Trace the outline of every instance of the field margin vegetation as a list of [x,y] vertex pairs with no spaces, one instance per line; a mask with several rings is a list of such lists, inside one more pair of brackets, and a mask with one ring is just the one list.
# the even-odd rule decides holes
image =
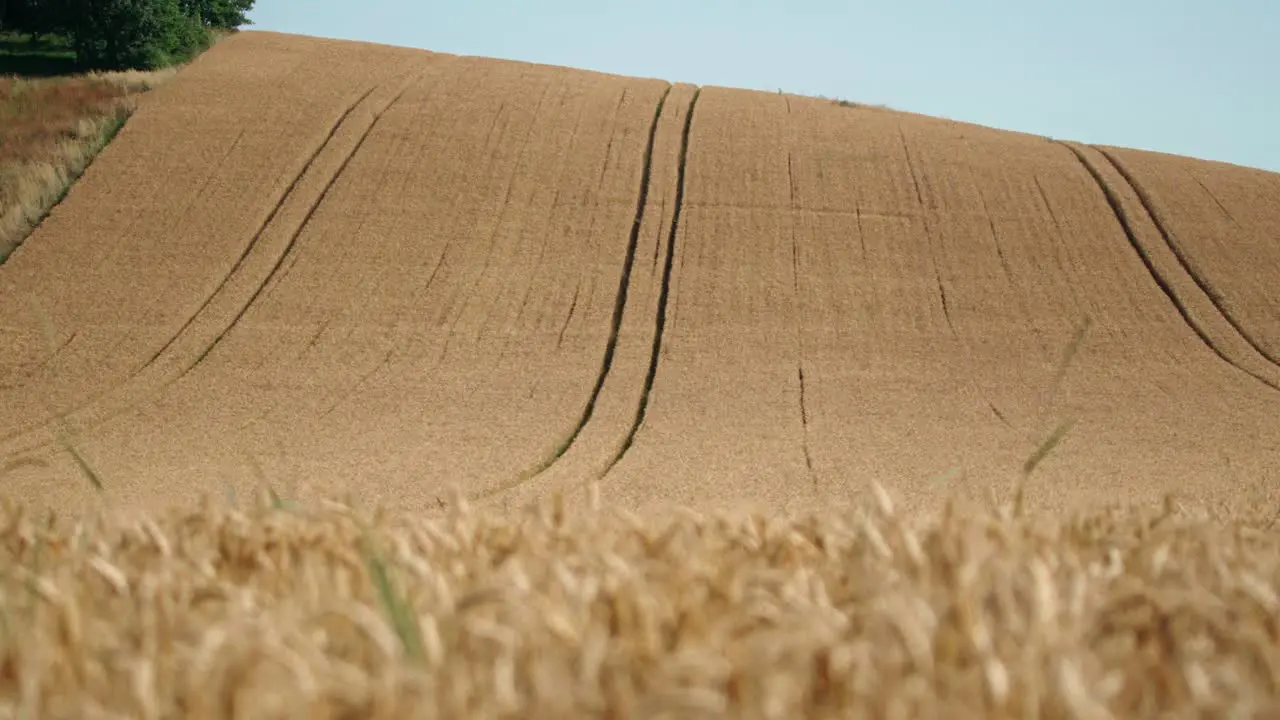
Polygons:
[[62,199],[97,154],[114,138],[137,107],[139,96],[172,77],[179,69],[241,26],[252,22],[246,18],[255,0],[11,0],[0,4],[0,263],[4,262]]
[[[40,76],[0,75],[0,264],[4,263],[63,198],[96,157],[125,125],[145,93],[176,77],[184,65],[148,70],[98,71],[67,75]],[[49,39],[25,38],[40,50],[25,55],[13,51],[7,58],[26,57],[21,66],[57,67],[61,43]],[[20,44],[21,36],[0,33],[0,46]],[[231,32],[210,33],[215,45]],[[0,56],[0,67],[5,66],[5,58]],[[44,54],[42,61],[31,60]]]
[[178,71],[174,67],[156,71],[133,71],[46,78],[0,77],[0,262],[4,261],[61,200],[95,157],[123,127],[137,106],[140,94],[166,81]]

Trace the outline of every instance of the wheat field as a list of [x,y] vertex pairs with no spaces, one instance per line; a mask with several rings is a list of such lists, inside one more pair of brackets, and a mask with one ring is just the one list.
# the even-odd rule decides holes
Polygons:
[[1280,322],[1280,175],[1224,163],[1054,139],[844,102],[274,33],[237,32],[139,98],[129,120],[0,269],[0,715],[17,718],[696,717],[1277,717],[1280,649]]
[[331,501],[303,507],[266,493],[238,508],[220,500],[161,516],[64,520],[27,515],[10,505],[0,516],[0,550],[5,556],[0,686],[4,717],[155,718],[532,717],[995,717],[999,718],[1270,717],[1278,711],[1280,540],[1273,513],[1229,520],[1169,502],[1146,511],[1105,511],[1052,521],[1016,515],[1011,507],[949,508],[930,521],[907,520],[880,490],[850,512],[789,517],[770,512],[678,513],[661,520],[601,506],[571,512],[552,499],[517,515],[498,516],[469,507],[463,499],[426,518]]

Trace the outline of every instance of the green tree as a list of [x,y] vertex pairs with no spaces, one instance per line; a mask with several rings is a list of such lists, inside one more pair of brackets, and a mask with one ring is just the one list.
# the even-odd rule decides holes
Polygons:
[[251,10],[254,4],[254,0],[182,0],[183,8],[187,15],[196,19],[205,27],[213,29],[234,29],[252,23],[247,17],[247,13]]
[[77,64],[86,69],[147,69],[183,62],[208,47],[211,38],[210,31],[235,29],[251,22],[247,17],[255,0],[0,0],[0,28],[36,35],[56,35],[65,37],[75,50]]
[[68,30],[79,63],[86,68],[105,69],[151,69],[184,61],[208,46],[209,40],[208,32],[199,21],[184,12],[179,0],[68,0],[74,9]]

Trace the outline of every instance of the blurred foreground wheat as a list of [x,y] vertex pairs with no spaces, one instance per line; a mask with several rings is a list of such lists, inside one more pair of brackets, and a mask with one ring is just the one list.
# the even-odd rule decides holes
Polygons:
[[387,515],[334,503],[291,508],[274,496],[247,510],[214,503],[153,518],[32,518],[14,506],[0,509],[0,716],[33,718],[666,717],[1031,717],[1278,716],[1280,533],[1267,522],[1213,520],[1167,504],[1163,510],[1099,513],[1051,524],[995,513],[947,511],[927,522],[906,523],[880,493],[864,512],[818,517],[678,513],[660,523],[605,508],[568,514],[552,502],[518,517],[456,507],[429,519]]

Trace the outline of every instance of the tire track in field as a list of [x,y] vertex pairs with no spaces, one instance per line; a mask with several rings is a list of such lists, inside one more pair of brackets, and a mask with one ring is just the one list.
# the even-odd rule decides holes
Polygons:
[[[475,274],[468,289],[457,288],[452,294],[446,312],[453,309],[456,300],[457,313],[449,323],[444,344],[435,365],[439,366],[446,359],[458,325],[466,314],[477,290],[482,284],[492,265],[494,251],[503,228],[508,212],[511,208],[511,198],[520,169],[536,130],[538,116],[552,91],[553,83],[549,83],[544,89],[531,115],[529,130],[516,153],[511,175],[508,179],[499,211],[487,240],[485,256],[479,272]],[[567,86],[561,84],[558,89],[563,93],[568,91]],[[563,95],[561,101],[562,105],[564,101]]]
[[[89,409],[105,396],[123,389],[156,364],[159,359],[180,339],[247,260],[278,213],[291,197],[297,186],[323,151],[327,148],[342,125],[361,103],[376,91],[379,85],[375,84],[346,107],[288,185],[243,249],[231,267],[220,279],[214,288],[163,345],[140,366],[129,374],[121,384],[106,389],[76,404],[62,414],[68,416]],[[33,426],[21,427],[0,436],[0,443],[49,426],[53,418]],[[242,130],[217,165],[221,166],[245,134]],[[196,196],[204,191],[203,185]]]
[[[1280,368],[1280,358],[1259,343],[1224,304],[1221,293],[1199,272],[1173,237],[1157,211],[1147,192],[1118,158],[1114,154],[1099,146],[1090,146],[1105,157],[1135,193],[1149,217],[1178,262],[1225,320],[1241,337],[1248,344],[1271,364]],[[1235,221],[1212,193],[1207,193],[1230,220]],[[1201,183],[1201,188],[1208,192]]]
[[325,137],[317,146],[274,205],[244,248],[231,268],[227,271],[214,288],[167,342],[150,357],[140,370],[144,370],[151,365],[175,343],[207,308],[218,293],[222,291],[232,277],[243,265],[281,209],[291,197],[298,184],[310,169],[316,160],[333,139],[342,125],[356,108],[368,98],[379,86],[374,84],[355,101],[351,103],[333,124]]
[[[374,111],[372,119],[308,208],[298,225],[292,232],[268,273],[256,284],[251,294],[226,325],[208,342],[192,361],[187,364],[173,377],[161,380],[158,385],[144,396],[134,398],[103,412],[100,416],[90,418],[80,426],[79,432],[88,431],[151,399],[184,377],[200,364],[239,322],[279,271],[317,210],[387,111],[427,73],[423,70],[407,81],[386,105]],[[285,204],[310,167],[329,144],[342,125],[338,122],[272,210],[248,247],[238,260],[237,266],[242,266]],[[44,439],[24,448],[5,451],[9,454],[46,450],[56,444],[55,439]],[[91,409],[95,401],[104,395],[124,389],[122,385],[107,391],[63,414],[62,418]],[[20,435],[49,428],[54,419],[41,425],[0,438],[0,442],[11,440]],[[383,85],[376,85],[345,111],[341,119],[346,120],[362,101]],[[128,379],[134,380],[147,369],[156,366],[161,351]],[[217,296],[217,290],[203,302],[201,309],[205,311]],[[219,289],[223,288],[235,274],[234,269],[219,283]],[[188,329],[200,315],[199,311],[182,326]],[[181,330],[165,347],[171,346],[181,335]]]
[[[676,192],[664,263],[663,273],[655,321],[656,326],[648,370],[635,417],[618,451],[602,473],[602,478],[622,459],[633,444],[646,415],[648,404],[655,381],[659,363],[663,336],[666,323],[666,311],[670,293],[670,286],[675,254],[675,247],[683,204],[688,152],[693,119],[701,90],[700,86],[694,90],[685,119],[682,135],[677,174]],[[634,241],[630,249],[634,250]]]
[[[655,178],[654,163],[670,161],[674,166],[679,158],[659,158],[660,150],[678,149],[678,143],[664,148],[684,124],[679,115],[687,100],[674,98],[683,84],[664,83],[655,105],[641,160],[641,170],[632,227],[629,231],[604,354],[591,391],[581,415],[568,436],[546,455],[509,479],[469,494],[470,501],[486,502],[502,497],[506,503],[515,493],[528,493],[539,483],[566,480],[572,485],[602,477],[615,456],[621,433],[611,430],[616,411],[618,430],[629,429],[642,385],[639,373],[647,369],[652,340],[642,328],[653,327],[644,293],[653,292],[646,300],[656,305],[659,287],[654,277],[652,286],[647,286],[649,279],[635,264],[642,255],[641,243],[650,239],[646,230],[648,223],[657,221],[655,246],[660,245],[659,236],[665,237],[665,203],[654,194],[665,191],[666,173]],[[620,353],[629,360],[624,366],[617,365]],[[583,289],[579,287],[576,307],[581,304]],[[624,383],[631,391],[619,391],[617,383]],[[601,410],[608,414],[609,420],[601,420]],[[597,448],[601,451],[597,457],[588,448]],[[636,373],[634,386],[630,384],[631,373]]]
[[940,308],[952,337],[958,341],[960,336],[955,326],[944,284],[941,275],[934,240],[936,233],[930,220],[929,207],[924,200],[921,184],[921,175],[912,156],[909,144],[901,125],[898,125],[897,131],[916,197],[930,258],[930,265],[934,273]]
[[185,368],[178,377],[169,382],[175,382],[199,365],[240,321],[280,270],[285,260],[293,252],[298,240],[323,202],[328,196],[333,187],[388,111],[425,75],[425,71],[416,75],[402,87],[392,99],[380,110],[375,112],[372,120],[308,209],[302,220],[291,234],[283,249],[267,274],[257,285],[248,299],[234,316],[229,324],[212,339],[194,361]]
[[[521,321],[525,316],[546,256],[546,250],[554,233],[550,221],[555,215],[560,203],[560,189],[565,173],[569,172],[569,162],[562,165],[554,183],[555,187],[545,220],[537,257],[531,267],[528,280],[524,282],[524,289],[515,317],[511,322],[511,331],[504,335],[502,347],[495,356],[493,368],[500,366],[508,351],[511,338],[518,330]],[[587,105],[581,105],[574,117],[574,123],[566,145],[566,154],[572,154],[584,121]],[[490,323],[499,303],[492,302],[485,305],[484,318],[480,325],[479,336],[492,335],[489,331]],[[612,119],[616,122],[617,110],[626,99],[626,90],[624,87]],[[604,167],[607,171],[608,157],[606,148]],[[566,98],[561,98],[561,110],[564,106]],[[608,145],[612,144],[611,137]],[[602,170],[601,177],[605,174]]]
[[[358,398],[363,388],[378,375],[384,375],[398,361],[411,355],[419,343],[410,329],[407,337],[401,337],[393,341],[377,364],[362,373],[353,385],[329,395],[323,409],[316,414],[316,419],[324,420],[344,405]],[[487,130],[483,153],[486,158],[484,171],[480,175],[488,177],[495,162],[496,154],[502,143],[502,136],[510,125],[511,110],[509,101],[504,99],[499,105]],[[456,234],[450,233],[433,263],[423,263],[420,268],[432,267],[426,278],[413,292],[412,307],[424,306],[437,278],[460,243]],[[445,306],[436,319],[443,326],[444,320],[452,307],[457,290],[449,291]],[[433,361],[427,373],[433,373],[444,358],[439,354]],[[505,111],[509,118],[499,132],[498,127]],[[511,171],[517,172],[519,158]]]
[[17,373],[19,381],[33,378],[36,374],[53,365],[60,355],[80,336],[78,329],[71,332],[67,339],[58,344],[49,354],[25,371]]
[[658,127],[672,86],[668,84],[657,102],[647,137],[635,214],[617,290],[611,319],[610,332],[596,379],[583,410],[571,433],[552,455],[520,476],[526,479],[532,479],[549,468],[571,448],[593,415],[600,395],[612,367],[628,296],[629,287],[643,219],[646,213],[652,168],[652,159]]
[[[511,338],[528,308],[529,301],[532,296],[535,283],[531,281],[525,284],[525,288],[518,312],[512,324],[513,332],[504,337],[502,346],[494,365],[500,365],[507,355]],[[604,159],[596,186],[596,194],[600,192],[609,167],[610,155],[617,129],[615,126],[605,148]],[[543,264],[549,237],[553,234],[549,226],[543,234],[538,256],[534,264],[530,277],[536,279]],[[578,277],[568,316],[562,326],[556,347],[559,348],[575,307],[578,296],[581,290],[581,276]],[[628,90],[624,87],[612,114],[612,122],[616,123],[618,114],[626,101]],[[584,108],[576,115],[570,146],[577,136],[583,120]],[[559,200],[560,190],[556,189],[549,211],[547,220],[554,216]],[[592,226],[593,230],[598,218],[592,214]],[[545,311],[537,319],[541,320],[545,315]],[[561,176],[567,170],[562,169]],[[486,327],[489,321],[486,315]]]
[[1228,220],[1239,229],[1240,224],[1237,219],[1211,190],[1197,177],[1193,175],[1191,177],[1205,194],[1209,197]]
[[[582,290],[582,277],[580,274],[575,283],[574,293],[567,313],[564,318],[559,331],[555,348],[558,352],[561,347],[567,331],[573,319]],[[596,190],[597,196],[602,190],[609,167],[609,162],[616,137],[616,128],[608,140],[604,154],[605,158],[597,180]],[[615,122],[627,98],[628,91],[625,87],[620,95],[618,103],[614,110]],[[646,175],[643,181],[648,187],[648,179]],[[658,103],[665,102],[665,95]],[[638,224],[636,232],[638,242]],[[595,220],[593,215],[593,228]]]
[[[327,315],[320,316],[319,326],[304,347],[291,357],[282,360],[281,364],[301,365],[311,353],[319,348],[321,339],[332,328],[335,344],[349,343],[353,332],[350,327],[342,334],[341,323],[334,323],[343,318],[344,310],[338,309]],[[408,167],[421,167],[430,133],[417,133],[412,137],[397,138],[388,146],[387,157],[396,157],[403,146],[402,158],[416,158]],[[273,281],[268,281],[258,302],[269,302],[275,292],[286,285],[286,280],[305,254],[300,250],[285,258]],[[373,197],[401,198],[406,196],[413,173],[406,170],[395,189],[390,188],[392,173],[387,172],[389,166],[379,175]],[[266,420],[290,403],[292,399],[278,398],[271,404],[262,406],[247,419],[238,424],[238,430],[243,431],[259,423],[273,424]],[[438,87],[433,89],[430,98],[422,98],[410,124],[418,126],[427,106],[442,104],[445,93],[440,93]],[[383,276],[375,281],[374,288],[365,293],[361,313],[369,308],[369,297],[378,293],[390,282],[396,282]],[[361,214],[354,228],[345,232],[347,237],[356,238],[372,220],[368,214]],[[388,327],[388,336],[395,335],[402,323],[402,313],[396,313],[389,317],[393,321]],[[366,371],[357,379],[355,387],[361,385],[373,371]],[[392,349],[388,349],[376,369],[387,362]],[[319,399],[327,401],[333,394],[327,393]]]
[[1071,144],[1055,140],[1054,142],[1068,149],[1088,172],[1104,196],[1130,244],[1145,266],[1150,276],[1174,306],[1184,321],[1204,344],[1225,362],[1274,390],[1280,391],[1280,384],[1246,367],[1233,358],[1211,337],[1206,329],[1195,318],[1185,302],[1174,288],[1171,282],[1158,271],[1149,250],[1142,245],[1116,192],[1103,177],[1099,168],[1090,161],[1082,150]]
[[[799,408],[802,427],[801,443],[807,471],[813,487],[817,489],[819,481],[814,468],[809,438],[810,431],[804,367],[805,363],[804,329],[800,318],[801,312],[800,304],[803,296],[799,264],[799,245],[796,233],[796,225],[800,208],[797,202],[793,168],[794,162],[794,153],[791,146],[792,138],[788,136],[787,163],[787,175],[791,215],[790,230],[793,289],[793,296],[796,307],[797,373],[799,396]],[[790,100],[784,97],[789,121],[792,114]]]

